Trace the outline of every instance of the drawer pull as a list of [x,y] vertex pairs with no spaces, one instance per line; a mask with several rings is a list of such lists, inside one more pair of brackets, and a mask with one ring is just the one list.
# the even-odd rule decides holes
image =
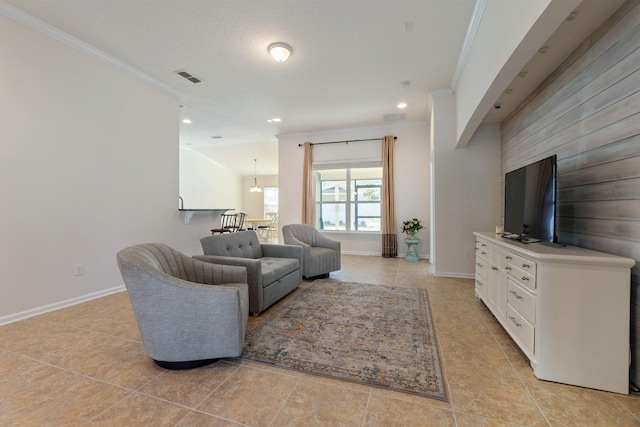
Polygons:
[[476,280],[476,284],[480,286],[484,286],[483,285],[481,282],[477,281]]
[[530,268],[530,265],[525,263],[523,263],[522,266],[524,268]]
[[498,270],[498,268],[494,266],[490,267],[493,269],[491,270],[495,270],[493,271]]
[[511,270],[511,267],[507,266],[506,265],[505,270]]
[[511,256],[507,256],[509,255],[505,256],[505,259],[510,260],[512,259]]
[[481,244],[482,247],[486,247],[488,245],[484,244]]
[[510,290],[510,294],[511,292],[516,298],[520,300],[521,299],[523,299],[523,297],[518,294],[516,294],[518,293],[512,290]]
[[486,252],[481,252],[482,255],[486,255]]
[[509,318],[516,326],[516,327],[520,328],[522,326],[521,323],[517,322],[517,319],[515,317],[509,316]]
[[527,277],[523,276],[521,280],[525,281],[529,281],[529,278]]
[[475,264],[479,267],[483,267],[483,265],[479,263],[477,263]]

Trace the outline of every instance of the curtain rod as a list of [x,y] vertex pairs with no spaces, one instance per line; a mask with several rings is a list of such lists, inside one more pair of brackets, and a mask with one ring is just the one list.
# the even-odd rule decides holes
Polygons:
[[[382,138],[373,138],[371,139],[367,139],[351,140],[337,141],[323,142],[315,143],[311,143],[311,145],[318,145],[329,144],[344,143],[348,144],[350,142],[354,142],[375,141],[384,139]],[[304,146],[304,144],[298,144],[299,148],[300,147]],[[397,137],[394,136],[394,140],[397,140]]]

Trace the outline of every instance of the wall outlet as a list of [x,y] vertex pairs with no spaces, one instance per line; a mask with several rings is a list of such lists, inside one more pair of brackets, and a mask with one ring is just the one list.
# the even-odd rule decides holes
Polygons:
[[84,265],[82,264],[77,264],[79,265],[75,265],[74,272],[74,273],[76,277],[81,276],[84,274]]
[[464,257],[466,258],[470,258],[470,251],[466,250],[468,251],[464,251]]

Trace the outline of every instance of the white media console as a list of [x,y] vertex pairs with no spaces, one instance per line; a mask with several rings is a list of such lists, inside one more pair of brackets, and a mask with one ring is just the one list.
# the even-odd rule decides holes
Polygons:
[[482,300],[529,359],[536,377],[540,379],[626,394],[629,390],[630,336],[630,270],[635,264],[635,260],[580,248],[544,243],[527,244],[502,238],[498,234],[474,232],[476,244],[475,294]]

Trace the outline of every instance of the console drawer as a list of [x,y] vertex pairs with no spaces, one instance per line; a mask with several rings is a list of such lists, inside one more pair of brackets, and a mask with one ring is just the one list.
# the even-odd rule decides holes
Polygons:
[[508,291],[507,302],[533,326],[535,323],[535,296],[530,293],[510,278],[507,287]]
[[518,264],[514,264],[513,262],[509,262],[505,268],[509,276],[524,287],[535,291],[536,287],[536,279],[535,274],[532,274],[528,271],[519,267]]
[[507,307],[507,318],[506,322],[508,329],[522,347],[522,349],[528,357],[532,357],[534,353],[534,327],[523,318],[508,302]]
[[485,280],[487,279],[488,269],[488,262],[484,259],[480,257],[476,257],[476,274]]
[[536,274],[536,263],[524,258],[510,252],[506,255],[508,263],[512,265],[533,276],[537,275]]

